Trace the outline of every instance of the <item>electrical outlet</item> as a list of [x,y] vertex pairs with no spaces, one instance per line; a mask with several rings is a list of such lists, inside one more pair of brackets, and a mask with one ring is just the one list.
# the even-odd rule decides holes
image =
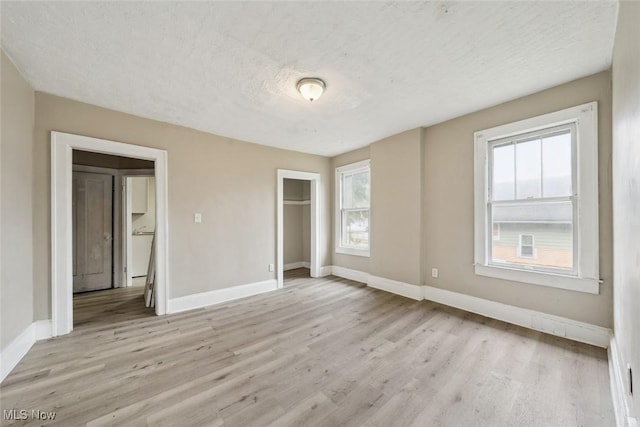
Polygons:
[[194,213],[194,222],[197,223],[201,223],[202,221],[202,214],[200,213]]
[[432,268],[431,273],[432,277],[434,278],[438,278],[439,274],[438,268]]
[[629,395],[632,396],[633,394],[633,384],[632,369],[630,364],[627,364],[628,382],[629,391]]
[[274,264],[269,264],[269,272],[273,272],[274,270]]

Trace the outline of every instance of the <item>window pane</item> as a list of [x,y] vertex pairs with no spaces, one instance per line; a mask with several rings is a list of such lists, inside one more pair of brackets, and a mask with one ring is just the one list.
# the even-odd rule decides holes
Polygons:
[[572,178],[571,147],[571,134],[568,130],[566,133],[543,138],[542,142],[543,146],[543,197],[571,196],[572,188],[571,182]]
[[491,263],[497,265],[551,269],[573,271],[573,211],[571,201],[565,202],[541,203],[523,203],[505,206],[492,206],[492,227],[499,227],[500,233],[498,239],[494,235],[491,241]]
[[363,209],[361,210],[351,210],[342,212],[342,246],[363,249],[367,249],[369,246],[369,209]]
[[530,140],[531,141],[520,142],[516,144],[516,199],[537,198],[541,197],[541,162],[540,139]]
[[493,147],[493,163],[492,200],[513,200],[515,196],[514,167],[514,144]]
[[534,254],[532,246],[522,246],[520,250],[521,251],[520,254],[521,257],[533,257]]
[[368,171],[364,171],[353,174],[343,175],[343,184],[342,195],[343,199],[342,204],[342,208],[356,208],[369,207],[370,189],[370,175]]

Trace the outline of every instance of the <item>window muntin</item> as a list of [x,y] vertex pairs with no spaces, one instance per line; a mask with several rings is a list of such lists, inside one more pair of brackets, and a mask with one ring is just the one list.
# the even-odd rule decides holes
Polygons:
[[[576,136],[575,124],[570,123],[551,127],[498,139],[489,142],[489,167],[491,171],[488,188],[487,218],[491,219],[490,229],[500,228],[502,235],[500,239],[488,239],[489,264],[508,267],[576,275],[576,250],[577,242],[574,236],[575,198],[572,191],[576,177],[574,159]],[[536,247],[532,244],[534,234],[538,236]]]
[[336,252],[358,255],[368,255],[369,247],[370,203],[370,171],[369,162],[365,161],[341,167],[336,169],[337,195],[337,202],[338,206],[336,222],[337,226],[337,239]]

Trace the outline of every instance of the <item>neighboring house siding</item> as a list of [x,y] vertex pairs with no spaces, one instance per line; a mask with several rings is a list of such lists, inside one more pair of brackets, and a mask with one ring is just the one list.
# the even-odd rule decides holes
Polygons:
[[571,250],[573,242],[572,235],[572,228],[571,224],[514,224],[502,223],[500,226],[500,235],[498,240],[494,240],[494,244],[509,246],[517,246],[519,241],[519,234],[530,234],[535,236],[535,247],[566,249]]
[[[571,224],[543,224],[501,223],[499,236],[494,237],[492,257],[495,260],[501,260],[512,263],[527,264],[560,268],[573,269],[573,256],[572,251],[573,241]],[[527,258],[518,256],[519,235],[529,234],[534,236],[534,257]]]

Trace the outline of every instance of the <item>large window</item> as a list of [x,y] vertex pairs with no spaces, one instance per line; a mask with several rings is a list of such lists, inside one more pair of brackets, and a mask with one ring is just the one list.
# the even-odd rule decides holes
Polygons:
[[[489,162],[488,215],[493,228],[498,227],[502,232],[499,239],[493,239],[490,245],[489,264],[516,267],[526,267],[533,270],[566,272],[575,273],[575,262],[574,215],[576,199],[572,190],[576,187],[573,164],[576,138],[575,123],[566,124],[489,141]],[[534,239],[538,241],[534,250]]]
[[592,103],[475,133],[476,200],[475,207],[475,265],[477,274],[594,293],[598,293],[597,142],[597,103]]
[[368,160],[336,168],[336,252],[354,255],[369,256],[370,198],[370,168]]

